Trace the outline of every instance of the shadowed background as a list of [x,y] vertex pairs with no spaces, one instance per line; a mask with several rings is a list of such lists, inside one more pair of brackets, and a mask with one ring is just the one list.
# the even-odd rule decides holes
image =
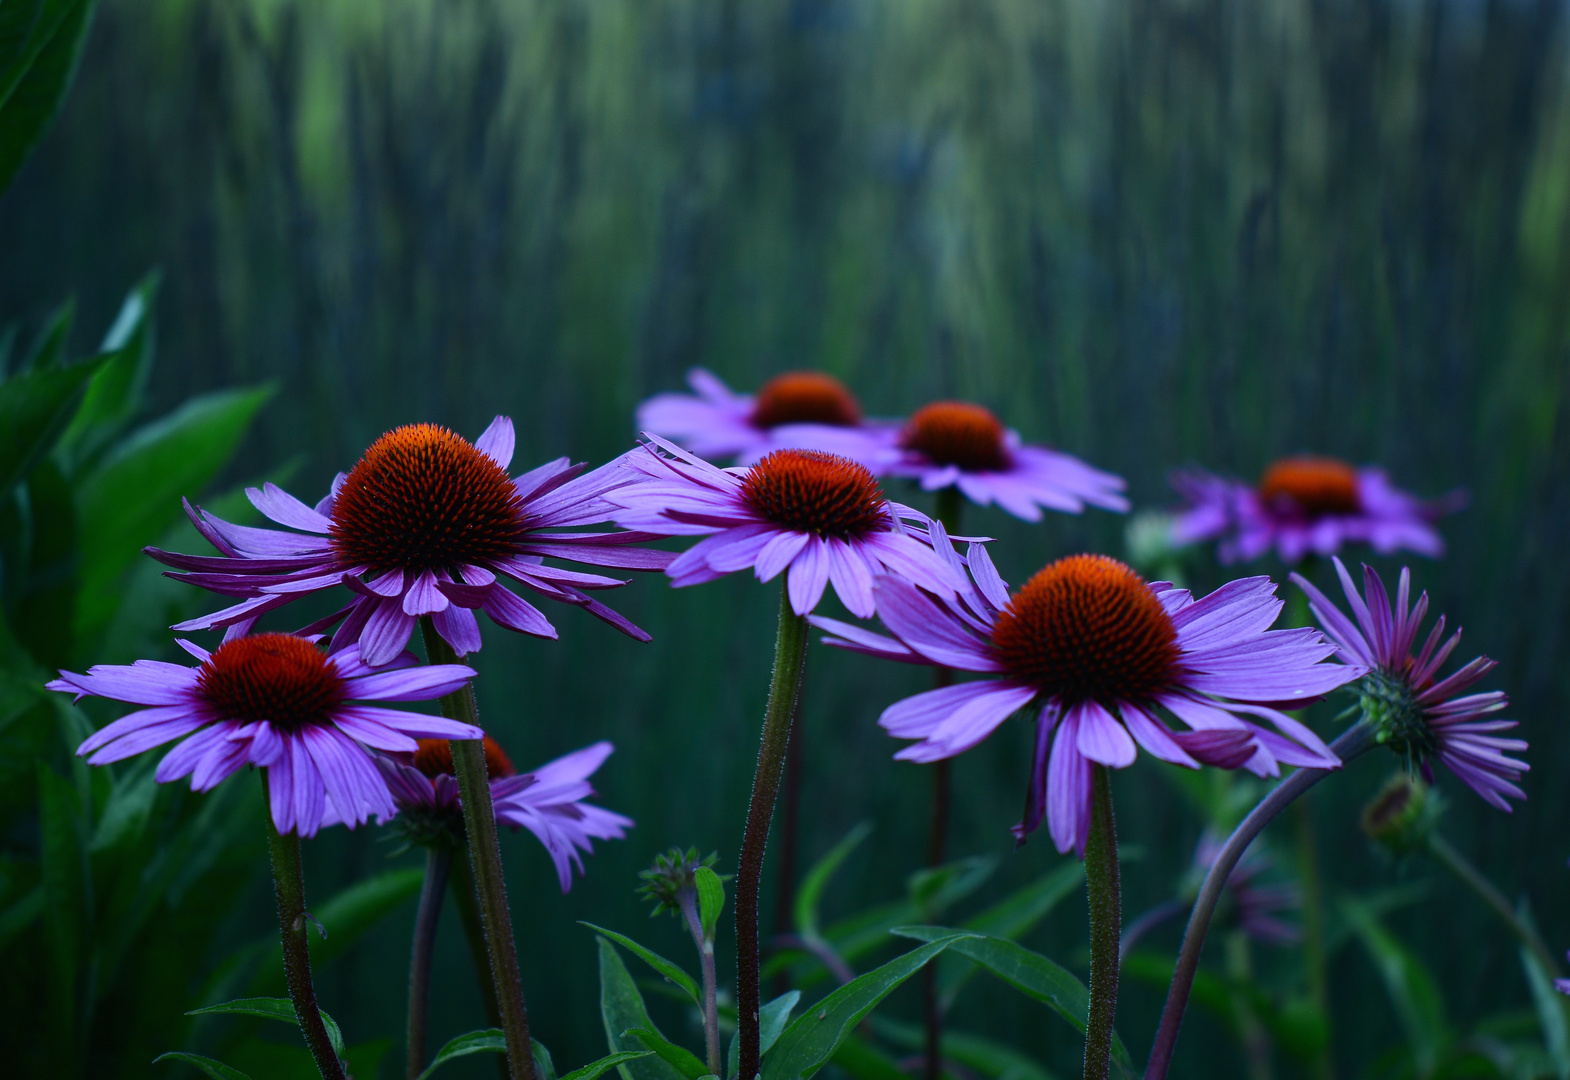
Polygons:
[[[1472,506],[1444,523],[1450,556],[1413,566],[1419,582],[1467,633],[1462,653],[1488,652],[1532,747],[1527,805],[1506,817],[1449,779],[1446,832],[1513,897],[1528,897],[1552,947],[1570,945],[1566,707],[1570,702],[1570,378],[1570,80],[1566,5],[1554,2],[1067,0],[476,0],[295,3],[288,0],[105,0],[63,116],[0,206],[0,292],[28,330],[74,292],[83,348],[149,266],[161,268],[155,398],[272,380],[279,386],[228,483],[255,480],[292,461],[291,490],[312,502],[381,430],[432,419],[474,438],[497,411],[518,423],[518,468],[562,454],[599,463],[631,445],[635,404],[701,363],[747,391],[781,370],[818,366],[843,378],[873,415],[900,415],[939,395],[978,399],[1022,432],[1126,476],[1136,507],[1169,504],[1168,470],[1188,463],[1253,477],[1276,455],[1310,450],[1388,466],[1398,484],[1427,496],[1466,486]],[[482,717],[523,769],[602,737],[618,750],[596,779],[603,803],[638,820],[629,840],[604,844],[566,899],[532,838],[503,839],[536,1033],[566,1069],[604,1054],[589,918],[687,959],[673,920],[649,927],[631,893],[635,871],[669,844],[697,845],[733,869],[766,685],[777,590],[740,577],[680,593],[649,577],[606,598],[656,636],[642,647],[573,610],[551,611],[561,642],[527,640],[488,628],[479,687]],[[873,724],[884,704],[927,685],[925,673],[813,649],[805,701],[804,862],[864,818],[877,830],[829,892],[829,915],[899,895],[924,856],[927,780]],[[1389,925],[1435,969],[1455,1026],[1527,997],[1514,947],[1469,894],[1425,865],[1402,870],[1372,856],[1354,818],[1391,761],[1364,760],[1311,796],[1331,893],[1428,881],[1428,903],[1401,909]],[[1018,720],[957,764],[955,854],[998,854],[997,894],[1058,862],[1044,836],[1012,853],[1027,767],[1027,726]],[[1125,872],[1125,920],[1169,895],[1202,824],[1162,767],[1146,758],[1115,780],[1123,842],[1140,850]],[[321,976],[323,1003],[355,1038],[399,1033],[411,907]],[[1396,1040],[1392,1010],[1364,953],[1343,947],[1330,966],[1336,1061],[1349,1076]],[[973,509],[966,527],[998,537],[999,568],[1016,585],[1048,558],[1085,547],[1122,553],[1122,520],[1100,511],[1032,526]],[[954,1024],[1015,1041],[1062,1075],[1077,1072],[1078,1040],[1037,1006],[979,979],[956,1009]],[[339,830],[308,845],[308,889],[320,896],[384,865],[387,845]],[[443,926],[433,1038],[480,1025],[456,922]],[[1242,1070],[1234,1044],[1196,1011],[1179,1047],[1175,1076]],[[1083,971],[1083,901],[1075,898],[1028,943]],[[1130,979],[1118,1023],[1137,1061],[1147,1052],[1162,994]],[[259,875],[236,941],[267,928],[270,897]],[[680,1011],[661,1006],[661,1023],[693,1041]],[[1201,560],[1192,583],[1208,590],[1223,572]],[[914,990],[890,1006],[914,1017]]]

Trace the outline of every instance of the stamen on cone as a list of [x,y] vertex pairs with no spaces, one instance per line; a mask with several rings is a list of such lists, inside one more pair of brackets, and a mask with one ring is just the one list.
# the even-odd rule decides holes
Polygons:
[[824,452],[805,450],[780,450],[769,454],[750,469],[744,481],[743,494],[749,504],[768,519],[787,528],[843,538],[862,534],[887,526],[886,500],[872,474],[862,464]]
[[346,697],[346,684],[323,652],[306,639],[283,633],[264,633],[235,639],[220,646],[202,666],[197,677],[197,691],[227,720],[250,722],[266,720],[280,730],[294,732],[308,726],[329,724],[331,711]]
[[968,472],[999,471],[1006,469],[1009,463],[1003,426],[991,412],[982,406],[960,401],[942,401],[927,405],[913,415],[901,435],[901,447],[921,453],[938,465],[953,465]]

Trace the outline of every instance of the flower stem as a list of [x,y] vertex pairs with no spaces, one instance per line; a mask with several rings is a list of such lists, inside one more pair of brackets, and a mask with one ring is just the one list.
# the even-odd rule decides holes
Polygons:
[[[782,824],[777,864],[778,880],[776,894],[775,935],[786,934],[793,930],[796,886],[796,863],[800,798],[803,779],[803,732],[800,725],[801,694],[797,696],[796,708],[793,713],[784,769],[783,804],[781,808]],[[776,978],[776,994],[788,991],[789,971],[782,968]]]
[[796,700],[799,694],[807,634],[806,618],[793,612],[786,586],[782,586],[774,666],[736,880],[736,912],[738,967],[739,1080],[751,1080],[758,1073],[760,1062],[760,969],[758,909],[760,882],[769,826],[778,793]]
[[[489,963],[472,876],[469,869],[469,859],[465,850],[460,850],[451,863],[450,888],[470,952],[488,1024],[496,1029],[501,1027],[499,1010],[490,971]],[[495,1057],[495,1063],[501,1080],[508,1080],[510,1074],[505,1057]]]
[[1435,859],[1478,895],[1522,945],[1536,958],[1545,973],[1551,978],[1559,976],[1559,966],[1553,955],[1534,928],[1516,913],[1504,895],[1468,860],[1442,837],[1434,833],[1429,840],[1428,849]]
[[[269,810],[267,814],[269,844],[280,924],[282,952],[286,979],[298,1023],[320,1074],[326,1080],[345,1080],[346,1074],[329,1037],[315,996],[310,966],[300,840],[298,833],[279,834]],[[264,798],[267,794],[266,770],[262,772]]]
[[[1303,767],[1274,787],[1234,830],[1212,864],[1193,907],[1145,1075],[1145,1080],[1165,1080],[1210,921],[1225,883],[1254,838],[1295,799],[1333,771]],[[1345,763],[1373,745],[1373,728],[1361,720],[1331,743],[1330,750]]]
[[[509,1076],[514,1080],[534,1080],[534,1061],[495,824],[495,818],[482,740],[450,740],[483,936],[507,1050]],[[449,718],[478,726],[477,705],[471,683],[441,699],[442,713]],[[457,663],[457,657],[449,644],[439,636],[429,615],[419,619],[430,664]]]
[[1094,764],[1091,821],[1085,852],[1085,858],[1090,930],[1090,964],[1089,1001],[1083,1071],[1083,1080],[1105,1080],[1109,1070],[1111,1041],[1116,1008],[1120,963],[1121,895],[1115,819],[1107,767]]
[[707,1066],[711,1075],[722,1076],[717,1004],[717,982],[713,940],[704,936],[695,889],[683,887],[677,895],[684,921],[700,954],[703,984],[703,1015]]
[[406,1037],[406,1073],[408,1080],[417,1080],[426,1065],[431,964],[437,927],[453,860],[452,849],[445,847],[427,848],[425,874],[420,897],[411,949]]

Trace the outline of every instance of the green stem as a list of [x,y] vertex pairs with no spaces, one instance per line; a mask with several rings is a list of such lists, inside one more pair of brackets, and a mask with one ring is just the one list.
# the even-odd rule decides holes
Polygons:
[[[450,740],[483,936],[505,1041],[510,1080],[534,1080],[533,1055],[502,866],[489,781],[482,740]],[[472,684],[466,684],[459,690],[440,699],[444,716],[478,727],[478,712]],[[457,663],[457,657],[449,644],[439,636],[429,615],[419,619],[430,664]]]
[[[332,1045],[315,996],[311,973],[306,925],[308,918],[305,904],[299,833],[292,830],[286,835],[279,833],[273,822],[269,805],[266,815],[271,859],[280,924],[282,951],[286,980],[299,1026],[321,1076],[326,1080],[346,1080],[346,1073]],[[267,795],[267,771],[262,770],[264,799]]]
[[437,926],[453,860],[452,849],[445,847],[432,847],[427,850],[425,873],[418,907],[411,951],[406,1039],[406,1073],[408,1080],[416,1080],[424,1070],[426,1062],[431,967]]
[[758,907],[761,875],[769,827],[779,789],[801,677],[807,639],[806,617],[796,615],[791,608],[787,585],[782,585],[774,666],[736,880],[736,912],[738,967],[737,993],[739,1038],[739,1080],[752,1080],[760,1066],[760,973]]
[[1533,927],[1517,914],[1503,894],[1475,867],[1462,854],[1436,833],[1429,839],[1428,850],[1438,862],[1451,872],[1481,898],[1512,934],[1539,962],[1544,972],[1552,978],[1560,974],[1558,963],[1551,952]]
[[1121,915],[1120,875],[1114,811],[1107,767],[1094,764],[1091,824],[1085,850],[1085,858],[1090,930],[1090,966],[1089,999],[1083,1073],[1084,1080],[1105,1080],[1109,1072],[1111,1042],[1118,992]]
[[704,935],[695,888],[680,889],[677,897],[683,919],[699,953],[703,980],[703,1013],[706,1055],[706,1063],[710,1074],[717,1077],[722,1075],[722,1065],[717,1005],[717,981],[713,939]]

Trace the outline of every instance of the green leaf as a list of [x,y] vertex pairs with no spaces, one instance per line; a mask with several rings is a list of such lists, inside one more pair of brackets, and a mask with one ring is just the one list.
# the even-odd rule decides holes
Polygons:
[[74,786],[38,761],[37,770],[43,888],[45,901],[45,917],[50,965],[45,985],[51,999],[51,1022],[60,1028],[49,1032],[50,1037],[73,1038],[79,967],[91,947],[86,920],[90,880],[78,794]]
[[688,1050],[665,1039],[656,1033],[645,1028],[631,1028],[624,1033],[634,1037],[689,1080],[698,1080],[710,1073],[704,1063]]
[[418,1080],[426,1080],[441,1065],[456,1058],[482,1052],[506,1053],[506,1044],[503,1032],[496,1028],[472,1031],[456,1037],[447,1042],[419,1076]]
[[198,495],[231,457],[255,415],[273,392],[271,386],[214,393],[195,398],[174,412],[136,431],[112,450],[79,488],[82,544],[81,603],[78,613],[78,642],[89,642],[112,617],[117,603],[119,577],[145,546],[157,540],[181,512],[180,497]]
[[609,1069],[620,1066],[627,1062],[655,1056],[651,1051],[627,1051],[614,1053],[562,1076],[559,1080],[595,1080]]
[[[966,1066],[990,1080],[1052,1080],[1052,1075],[1035,1061],[1008,1046],[945,1026],[942,1033],[944,1057]],[[925,1030],[920,1026],[903,1023],[875,1015],[869,1021],[874,1032],[895,1045],[915,1051],[923,1051],[925,1044]],[[853,1037],[844,1044],[848,1047],[857,1040]],[[873,1076],[865,1080],[877,1080]]]
[[531,1038],[531,1045],[535,1066],[536,1080],[557,1080],[555,1065],[552,1056],[547,1048],[537,1039]]
[[593,929],[631,951],[670,981],[685,991],[694,1003],[702,1007],[701,993],[695,980],[677,965],[626,936],[591,923],[579,920],[581,924]]
[[686,1080],[681,1073],[659,1057],[644,1050],[641,1041],[624,1033],[636,1027],[660,1033],[649,1017],[643,999],[613,944],[606,937],[597,937],[601,991],[601,1016],[611,1054],[631,1050],[644,1052],[636,1059],[626,1058],[615,1064],[623,1080]]
[[718,874],[707,866],[699,866],[694,875],[694,880],[698,895],[700,911],[700,920],[703,936],[706,941],[712,941],[715,935],[717,924],[724,907],[725,895],[723,882]]
[[48,669],[67,667],[73,659],[74,613],[77,599],[78,545],[78,523],[73,489],[55,461],[47,459],[38,463],[24,482],[30,510],[31,524],[30,552],[24,578],[6,583],[17,587],[10,598],[14,623],[24,635],[23,643],[31,655]]
[[216,1080],[252,1080],[247,1074],[214,1059],[194,1054],[182,1052],[168,1052],[153,1060],[154,1064],[167,1060],[183,1061],[195,1067]]
[[[0,8],[0,54],[5,56],[5,67],[0,69],[0,192],[4,192],[54,117],[73,79],[95,6],[92,0],[7,0]],[[33,22],[24,42],[17,49],[16,32],[29,21]]]
[[1554,1074],[1561,1080],[1570,1080],[1570,1025],[1567,1025],[1566,1006],[1567,999],[1554,988],[1552,972],[1546,971],[1533,953],[1523,947],[1520,951],[1521,960],[1532,995],[1533,1003],[1542,1031],[1544,1045],[1552,1060]]
[[788,1027],[763,1062],[762,1080],[806,1080],[831,1059],[842,1042],[854,1029],[886,996],[943,950],[969,937],[968,933],[947,931],[945,936],[929,942],[844,985],[820,1001]]
[[900,1069],[898,1063],[874,1046],[851,1033],[846,1037],[836,1050],[831,1060],[854,1080],[909,1080],[909,1074]]
[[[381,921],[419,893],[423,883],[424,868],[412,867],[389,871],[346,888],[319,905],[311,905],[312,914],[330,933],[325,940],[312,934],[311,951],[313,967],[319,969],[347,951]],[[281,946],[274,946],[272,970],[282,971]]]
[[75,299],[69,299],[53,311],[20,365],[20,371],[37,371],[65,366],[66,347],[75,316]]
[[[240,999],[187,1011],[184,1015],[193,1016],[217,1014],[245,1015],[279,1021],[298,1026],[297,1014],[291,1000],[287,998],[254,997]],[[341,1061],[347,1057],[340,1027],[325,1011],[318,1010],[334,1050]]]
[[[1088,991],[1076,976],[1055,962],[1012,941],[970,931],[969,936],[952,942],[952,950],[980,964],[1001,980],[1028,996],[1048,1006],[1083,1033],[1087,1026],[1089,1001]],[[923,941],[949,940],[943,936],[955,934],[952,929],[933,926],[909,926],[896,928],[893,934]],[[1130,1075],[1134,1075],[1132,1063],[1120,1037],[1114,1032],[1112,1038],[1113,1062]]]
[[4,948],[11,938],[29,926],[44,912],[45,896],[44,888],[40,885],[33,888],[0,912],[0,949]]
[[[760,1033],[760,1054],[767,1054],[785,1029],[791,1012],[801,997],[800,990],[791,990],[761,1006],[759,1011]],[[739,1033],[732,1037],[729,1047],[727,1062],[727,1076],[734,1078],[739,1070]]]
[[68,367],[53,367],[21,373],[0,384],[0,497],[4,497],[23,479],[50,450],[70,419],[84,386],[99,368],[100,362],[95,360]]
[[841,864],[872,832],[872,824],[866,820],[857,824],[812,867],[804,878],[797,893],[794,909],[795,927],[802,936],[815,936],[819,934],[818,909],[822,894],[829,880]]
[[[1015,939],[1027,933],[1051,912],[1059,902],[1078,888],[1084,881],[1083,865],[1076,859],[1067,859],[1063,864],[1013,893],[984,911],[960,924],[962,929],[973,930],[996,938]],[[940,994],[951,1003],[964,984],[977,970],[975,963],[951,950],[938,961]]]
[[1419,959],[1389,933],[1370,910],[1354,899],[1346,898],[1341,901],[1341,908],[1378,970],[1405,1034],[1418,1074],[1424,1076],[1432,1074],[1449,1039],[1439,992],[1433,977]]
[[139,411],[154,355],[153,331],[151,313],[160,278],[156,272],[147,275],[127,296],[99,348],[101,367],[88,383],[83,400],[59,442],[74,470],[98,455]]

